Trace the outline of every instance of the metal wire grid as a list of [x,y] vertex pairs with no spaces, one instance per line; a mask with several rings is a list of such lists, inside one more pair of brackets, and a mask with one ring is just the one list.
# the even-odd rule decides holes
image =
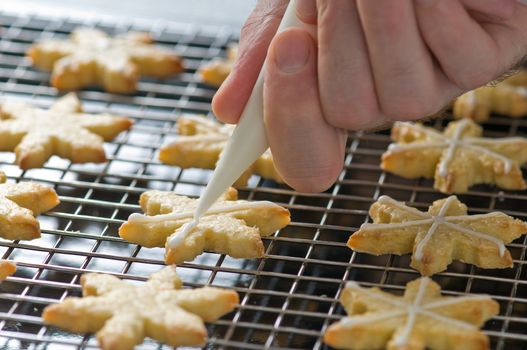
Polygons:
[[[117,229],[130,213],[140,211],[137,202],[140,194],[147,189],[173,190],[184,195],[198,195],[208,181],[211,171],[193,169],[185,170],[160,164],[155,153],[164,140],[173,138],[174,122],[181,113],[208,113],[213,90],[199,83],[195,69],[208,59],[224,54],[224,48],[238,37],[228,28],[205,29],[169,23],[93,22],[64,18],[17,17],[0,12],[0,98],[20,98],[45,107],[56,97],[56,91],[48,86],[48,75],[33,69],[23,55],[28,45],[38,39],[65,36],[78,25],[97,26],[111,33],[133,29],[151,31],[158,42],[173,48],[186,59],[187,71],[175,78],[163,81],[143,79],[135,96],[115,96],[93,88],[80,93],[87,111],[120,113],[135,118],[134,128],[106,145],[109,162],[101,165],[73,165],[54,156],[43,169],[22,171],[13,165],[14,156],[9,153],[0,153],[0,165],[11,181],[32,180],[52,185],[59,194],[62,203],[53,211],[41,216],[42,238],[31,241],[0,241],[1,258],[17,260],[19,271],[0,286],[0,349],[74,349],[97,348],[93,336],[74,335],[43,325],[40,315],[43,308],[70,295],[79,295],[79,276],[86,271],[103,271],[134,281],[144,281],[147,275],[163,267],[163,250],[142,248],[122,241],[117,234]],[[252,178],[248,187],[240,191],[242,197],[252,200],[271,200],[290,208],[292,215],[292,224],[265,240],[266,254],[264,259],[238,260],[212,253],[204,254],[191,263],[180,265],[178,271],[187,286],[215,285],[232,288],[240,293],[241,303],[237,310],[209,327],[210,340],[206,348],[273,349],[326,349],[320,339],[327,326],[345,315],[337,299],[346,280],[355,280],[367,286],[377,286],[400,294],[405,283],[419,276],[409,266],[409,257],[384,256],[378,257],[351,252],[345,245],[348,235],[368,220],[367,209],[382,193],[424,209],[434,200],[444,196],[432,189],[430,180],[407,180],[382,172],[378,167],[380,155],[390,141],[387,133],[350,135],[344,168],[336,184],[324,194],[305,195],[256,177]],[[526,263],[527,239],[523,238],[509,245],[515,264],[514,268],[503,270],[483,270],[458,263],[452,264],[448,271],[434,276],[447,294],[488,293],[501,304],[501,314],[485,325],[485,332],[491,336],[493,349],[527,349],[527,272]],[[486,186],[478,186],[461,197],[473,214],[499,210],[522,219],[527,219],[527,196],[525,192],[502,192]],[[527,120],[514,120],[495,116],[485,126],[491,136],[527,135]],[[140,349],[167,348],[148,340]],[[440,129],[446,122],[440,120],[434,123]]]

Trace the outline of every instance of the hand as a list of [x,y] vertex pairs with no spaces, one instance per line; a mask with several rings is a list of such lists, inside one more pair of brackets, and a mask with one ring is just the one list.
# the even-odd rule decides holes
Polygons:
[[264,91],[264,116],[268,138],[277,168],[288,184],[299,191],[310,192],[325,190],[335,181],[342,169],[347,130],[364,130],[386,126],[396,120],[415,120],[436,113],[458,95],[495,79],[519,63],[527,53],[527,7],[513,0],[298,0],[297,14],[302,21],[317,25],[317,43],[304,29],[288,29],[274,37],[288,0],[261,0],[242,29],[238,59],[232,72],[214,97],[213,109],[218,118],[227,123],[236,123],[247,100],[267,53],[267,66]]

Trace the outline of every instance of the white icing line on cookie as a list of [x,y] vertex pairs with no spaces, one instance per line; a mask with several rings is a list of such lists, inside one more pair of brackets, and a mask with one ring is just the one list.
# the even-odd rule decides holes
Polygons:
[[476,107],[476,95],[475,90],[471,90],[465,94],[466,100],[467,103],[470,108],[470,112],[471,114],[474,110],[475,105]]
[[408,312],[405,310],[395,310],[387,312],[376,314],[365,315],[351,316],[345,317],[341,320],[341,324],[346,327],[351,327],[362,324],[366,323],[370,323],[380,321],[391,318],[398,317],[405,315]]
[[[230,202],[225,202],[221,205],[214,206],[203,215],[206,216],[245,210],[255,209],[278,208],[282,208],[278,205],[269,201],[259,201],[257,202],[247,202],[228,204]],[[137,213],[130,214],[128,221],[135,223],[158,223],[166,221],[175,221],[194,218],[194,211],[189,211],[187,212],[163,214],[151,216]]]
[[468,120],[462,120],[459,124],[458,128],[456,129],[454,134],[452,138],[445,138],[448,144],[448,148],[446,154],[442,158],[438,166],[439,171],[439,175],[444,178],[448,175],[448,167],[454,155],[457,148],[460,144],[460,140],[463,132],[468,126]]
[[498,153],[483,147],[474,145],[472,144],[467,144],[466,147],[474,150],[479,152],[486,153],[486,154],[499,160],[504,163],[504,171],[506,174],[510,172],[512,168],[513,164],[512,160]]
[[385,296],[381,293],[375,293],[370,290],[363,287],[354,281],[350,281],[346,284],[346,288],[350,289],[354,289],[359,291],[364,294],[372,298],[378,299],[387,303],[400,307],[404,308],[408,307],[409,304],[405,302],[392,299]]
[[167,247],[173,249],[177,248],[177,246],[181,245],[184,241],[185,239],[196,226],[197,226],[197,222],[193,220],[183,225],[174,233],[168,238],[167,243]]
[[466,222],[469,221],[475,221],[493,218],[496,217],[502,217],[504,214],[500,212],[491,212],[493,213],[482,214],[470,215],[448,216],[444,217],[445,221],[450,222],[458,220]]
[[506,249],[506,248],[503,242],[497,238],[490,235],[465,228],[459,225],[447,222],[444,222],[444,224],[452,229],[460,231],[463,233],[477,237],[486,240],[490,241],[494,243],[498,246],[499,252],[499,256],[502,257],[504,256]]
[[399,223],[376,224],[374,223],[366,223],[361,225],[360,230],[366,231],[370,231],[380,229],[388,229],[405,228],[414,226],[419,225],[423,225],[428,224],[433,222],[433,218],[429,218],[429,219],[418,220],[414,221],[410,221]]
[[448,147],[448,143],[441,141],[436,142],[432,141],[425,141],[421,142],[417,141],[416,142],[405,144],[401,144],[393,143],[388,146],[388,151],[397,153],[398,152],[402,152],[408,150],[416,149],[437,148],[444,148]]
[[417,314],[422,311],[420,307],[426,288],[430,282],[430,279],[426,278],[421,278],[419,286],[418,291],[414,300],[413,304],[408,307],[407,310],[408,316],[404,327],[402,333],[397,336],[394,340],[394,345],[401,346],[407,343],[410,334],[414,327]]
[[450,205],[456,198],[455,196],[449,196],[442,206],[437,216],[432,216],[433,223],[427,232],[425,236],[417,245],[414,254],[415,259],[418,261],[422,260],[424,246],[426,245],[433,235],[439,226],[440,225],[445,223],[444,217]]
[[427,214],[422,212],[415,208],[407,206],[404,202],[400,202],[395,200],[388,196],[384,195],[383,195],[378,198],[377,202],[381,203],[382,204],[389,204],[394,206],[401,210],[405,211],[424,218],[428,218],[431,216]]
[[470,300],[477,301],[489,300],[489,297],[485,295],[471,296],[466,296],[422,304],[427,287],[431,281],[428,277],[423,277],[420,281],[419,287],[412,304],[388,298],[381,293],[375,293],[368,289],[361,287],[358,283],[351,281],[346,284],[346,288],[353,289],[370,297],[393,305],[399,309],[388,311],[362,315],[354,315],[343,318],[341,321],[342,326],[347,327],[351,327],[366,323],[369,323],[402,316],[406,314],[407,318],[403,331],[398,337],[394,339],[394,343],[399,346],[405,345],[415,325],[417,315],[421,315],[432,318],[440,322],[466,329],[478,329],[475,325],[439,314],[430,309],[434,309],[457,304]]

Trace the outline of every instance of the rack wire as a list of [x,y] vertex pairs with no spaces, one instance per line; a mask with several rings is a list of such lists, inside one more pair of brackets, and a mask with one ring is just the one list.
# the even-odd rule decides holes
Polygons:
[[[19,98],[43,107],[49,106],[58,93],[48,85],[48,74],[33,69],[23,54],[30,44],[39,39],[65,37],[76,26],[94,26],[111,33],[138,30],[150,31],[158,43],[174,49],[185,58],[186,72],[169,80],[142,79],[137,94],[130,96],[111,95],[96,89],[88,89],[79,94],[87,111],[93,113],[103,111],[130,116],[135,120],[134,128],[105,145],[109,161],[104,164],[75,165],[54,156],[42,169],[22,171],[13,165],[13,153],[0,153],[0,166],[11,181],[37,181],[53,186],[60,196],[61,204],[51,212],[41,216],[42,238],[31,241],[0,241],[1,258],[17,260],[18,272],[0,285],[0,349],[90,349],[98,347],[93,336],[75,335],[44,325],[40,316],[43,308],[68,296],[80,294],[79,276],[86,271],[106,272],[133,281],[144,281],[147,276],[163,267],[163,250],[143,248],[123,241],[117,235],[118,226],[133,212],[139,212],[138,197],[146,189],[172,190],[180,194],[197,196],[210,178],[210,170],[185,169],[159,164],[156,151],[166,139],[173,138],[175,121],[183,113],[208,114],[214,90],[200,83],[195,69],[211,58],[224,55],[227,46],[239,38],[229,27],[205,28],[163,22],[84,21],[68,18],[19,17],[0,12],[0,98]],[[371,134],[358,133],[350,135],[343,169],[336,184],[325,193],[306,195],[254,176],[240,196],[252,200],[271,200],[292,210],[292,224],[264,240],[266,248],[264,259],[238,260],[214,253],[205,253],[192,262],[181,265],[178,270],[187,287],[210,285],[232,288],[241,294],[241,304],[235,311],[209,326],[209,349],[327,349],[321,339],[325,329],[345,314],[337,298],[347,280],[355,280],[367,286],[377,286],[395,293],[401,293],[405,283],[419,276],[409,265],[409,257],[384,256],[378,257],[351,252],[345,244],[349,235],[368,219],[367,210],[374,200],[384,193],[424,210],[433,200],[444,197],[432,188],[430,180],[407,180],[381,171],[378,166],[381,155],[389,143],[388,132]],[[527,350],[527,238],[522,238],[508,245],[514,260],[514,268],[502,270],[484,270],[459,263],[453,263],[447,271],[434,276],[447,294],[488,293],[500,303],[500,314],[485,325],[485,332],[490,336],[493,350]],[[523,220],[527,220],[527,195],[525,191],[503,192],[487,186],[477,186],[460,198],[469,206],[471,214],[500,210]],[[527,120],[493,116],[485,126],[487,136],[527,135]],[[163,349],[168,347],[147,340],[139,349]],[[436,120],[433,124],[440,129],[448,120]]]

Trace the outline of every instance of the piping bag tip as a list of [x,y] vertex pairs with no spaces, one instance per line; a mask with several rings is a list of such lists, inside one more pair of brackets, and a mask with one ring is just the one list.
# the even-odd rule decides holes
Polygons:
[[[263,117],[263,89],[265,66],[265,62],[261,70],[248,101],[241,115],[240,120],[221,155],[213,174],[199,200],[194,217],[195,223],[239,177],[248,168],[269,148],[268,144]],[[312,26],[308,26],[299,20],[296,15],[296,0],[291,0],[288,5],[277,32],[279,32],[291,27],[300,27],[310,30]]]

